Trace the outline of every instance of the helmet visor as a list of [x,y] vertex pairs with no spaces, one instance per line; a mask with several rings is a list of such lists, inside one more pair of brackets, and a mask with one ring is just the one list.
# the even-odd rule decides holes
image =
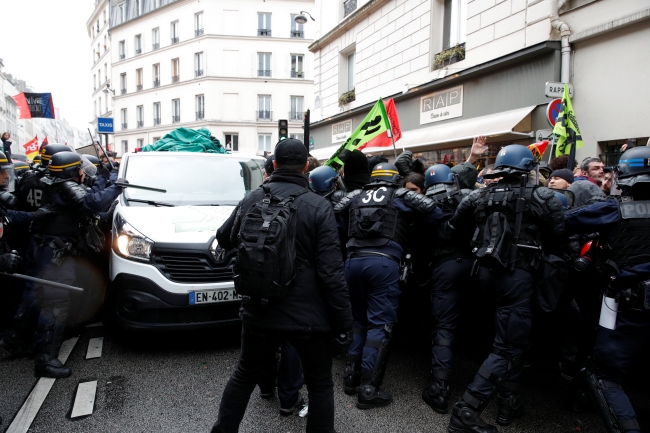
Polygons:
[[0,189],[9,192],[14,192],[15,190],[16,176],[14,167],[5,165],[0,168]]
[[84,171],[87,177],[93,178],[96,176],[97,172],[97,168],[86,156],[82,155],[81,156],[81,167]]

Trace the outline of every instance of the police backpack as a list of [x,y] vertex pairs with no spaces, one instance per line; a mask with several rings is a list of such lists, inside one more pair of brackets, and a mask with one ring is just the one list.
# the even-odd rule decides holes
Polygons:
[[309,191],[307,187],[285,198],[272,195],[268,185],[262,185],[265,195],[262,200],[253,204],[241,220],[236,266],[235,287],[237,294],[245,299],[257,299],[265,303],[269,301],[283,298],[291,287],[296,275],[296,248],[295,244],[296,230],[296,211],[295,200],[301,195]]

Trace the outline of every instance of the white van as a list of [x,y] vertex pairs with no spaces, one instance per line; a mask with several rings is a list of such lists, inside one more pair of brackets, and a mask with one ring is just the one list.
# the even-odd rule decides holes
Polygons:
[[264,161],[261,157],[187,152],[144,152],[123,155],[118,176],[124,178],[131,184],[165,190],[161,192],[135,188],[125,188],[114,211],[110,263],[110,280],[105,306],[108,320],[113,321],[122,329],[156,330],[165,329],[196,329],[237,322],[239,306],[232,281],[235,251],[224,251],[215,239],[216,231],[231,214],[235,206],[243,197],[262,184]]

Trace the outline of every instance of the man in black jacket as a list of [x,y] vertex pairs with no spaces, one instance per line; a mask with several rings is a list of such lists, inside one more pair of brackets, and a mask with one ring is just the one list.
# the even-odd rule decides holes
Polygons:
[[[220,405],[218,419],[211,432],[237,432],[251,394],[260,378],[268,353],[275,351],[282,341],[288,341],[296,348],[301,359],[309,394],[309,413],[306,432],[334,432],[334,406],[332,372],[331,337],[333,333],[347,333],[352,327],[352,315],[339,244],[337,228],[331,204],[315,193],[309,191],[296,198],[296,263],[307,263],[299,268],[292,286],[281,300],[271,300],[265,305],[253,299],[243,304],[242,319],[243,323],[240,360],[224,391]],[[308,187],[307,172],[307,148],[299,140],[287,139],[278,143],[275,149],[274,171],[267,185],[274,196],[286,197]],[[237,248],[241,221],[253,204],[262,200],[266,194],[261,187],[240,201],[230,217],[217,232],[217,240],[224,249]]]

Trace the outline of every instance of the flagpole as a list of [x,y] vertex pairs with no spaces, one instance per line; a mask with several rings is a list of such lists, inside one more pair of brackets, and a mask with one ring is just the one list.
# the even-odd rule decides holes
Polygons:
[[392,124],[391,126],[391,130],[390,128],[387,132],[392,140],[394,153],[394,157],[396,160],[397,156],[396,151],[396,146],[393,134],[392,133]]

